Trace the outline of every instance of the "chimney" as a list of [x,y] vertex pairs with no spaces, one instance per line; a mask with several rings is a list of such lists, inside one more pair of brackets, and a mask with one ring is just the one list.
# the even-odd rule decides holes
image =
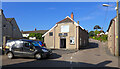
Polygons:
[[87,30],[86,30],[87,32],[89,31]]
[[23,30],[20,31],[23,33]]
[[37,30],[35,27],[35,32]]
[[4,14],[3,13],[3,10],[1,8],[0,10],[0,15]]
[[76,22],[79,24],[79,21]]
[[71,16],[71,17],[74,21],[74,16],[72,11]]
[[3,11],[4,10],[0,9],[0,10],[3,14]]

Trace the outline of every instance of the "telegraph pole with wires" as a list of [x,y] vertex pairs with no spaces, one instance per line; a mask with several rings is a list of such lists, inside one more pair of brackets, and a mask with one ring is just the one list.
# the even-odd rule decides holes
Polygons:
[[[119,39],[120,41],[120,32],[119,28],[120,30],[119,26],[120,28],[119,19],[119,0],[117,0],[116,5],[117,5],[116,9],[117,15],[115,25],[115,50],[114,54],[115,52],[114,56],[120,56],[120,48],[119,50],[120,46],[119,48],[120,44],[119,41],[120,43]],[[111,6],[107,4],[103,4],[103,6],[107,6],[105,7]]]
[[119,1],[117,0],[117,5],[116,9],[117,13],[117,17],[115,27],[115,37],[116,35],[115,40],[115,56],[119,56],[119,43],[120,45],[119,40],[119,33],[120,35],[119,30]]

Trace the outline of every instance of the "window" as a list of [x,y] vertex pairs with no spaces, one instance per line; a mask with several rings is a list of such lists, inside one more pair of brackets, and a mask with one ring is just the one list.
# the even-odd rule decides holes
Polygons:
[[3,27],[6,27],[6,25],[3,25]]
[[81,38],[80,36],[80,47],[82,45]]
[[22,47],[21,44],[23,43],[15,43],[14,47],[18,48]]
[[69,25],[64,25],[62,26],[61,27],[61,32],[69,32]]
[[24,45],[25,47],[29,48],[30,44],[31,43],[25,42]]
[[16,27],[13,27],[13,30],[16,31]]
[[33,42],[31,43],[35,46],[40,46],[39,43],[35,42]]
[[84,39],[84,45],[85,47],[85,43],[86,43]]
[[64,36],[68,36],[68,34],[66,33],[64,33]]
[[34,46],[29,42],[25,42],[24,45],[27,49],[34,49]]
[[59,33],[59,36],[62,36],[62,33]]
[[50,31],[49,36],[53,36],[53,32],[51,32]]
[[75,40],[74,42],[75,38],[74,37],[70,37],[70,44],[75,44]]

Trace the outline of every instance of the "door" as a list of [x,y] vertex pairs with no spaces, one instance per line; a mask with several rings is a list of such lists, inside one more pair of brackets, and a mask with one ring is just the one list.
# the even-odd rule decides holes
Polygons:
[[24,42],[24,43],[23,47],[24,45],[23,50],[23,55],[25,56],[29,56],[27,57],[32,56],[33,56],[35,50],[33,45],[29,42]]
[[62,39],[60,39],[60,48],[66,48],[66,38]]
[[23,51],[22,53],[23,49],[23,44],[22,43],[18,43],[16,42],[12,47],[13,52],[15,56],[19,56],[23,55]]

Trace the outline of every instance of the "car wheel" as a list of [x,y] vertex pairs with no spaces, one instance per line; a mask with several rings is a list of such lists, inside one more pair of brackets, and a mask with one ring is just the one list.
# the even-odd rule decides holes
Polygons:
[[14,56],[12,52],[9,52],[7,55],[9,59],[12,59]]
[[42,58],[42,57],[40,53],[36,53],[38,54],[35,54],[35,58],[38,60]]

